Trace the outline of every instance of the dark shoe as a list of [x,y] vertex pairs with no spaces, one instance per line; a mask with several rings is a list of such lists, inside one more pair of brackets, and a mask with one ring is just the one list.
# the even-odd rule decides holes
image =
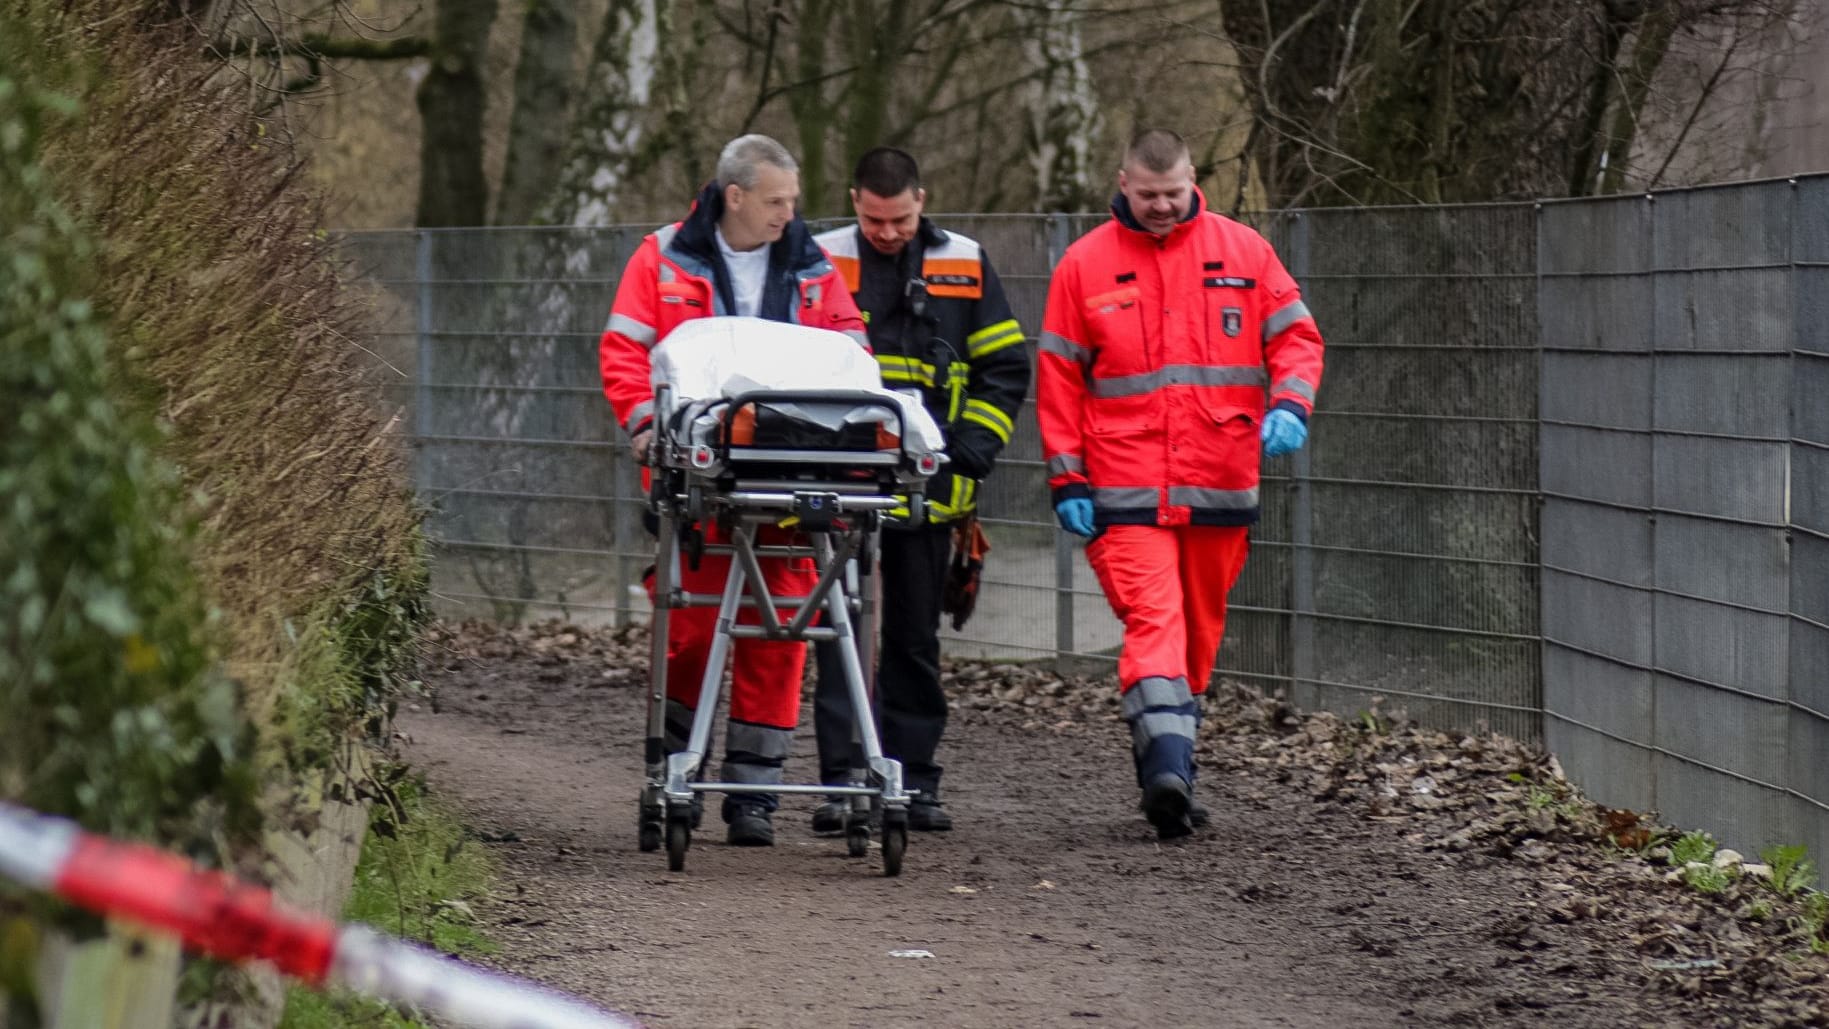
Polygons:
[[911,830],[927,832],[952,830],[953,822],[949,814],[944,811],[940,801],[918,799],[911,802],[908,814],[908,825]]
[[1187,836],[1194,831],[1189,816],[1192,800],[1190,787],[1185,780],[1171,773],[1165,773],[1152,778],[1144,788],[1141,807],[1145,816],[1157,830],[1159,839],[1166,840]]
[[753,805],[739,805],[733,808],[728,828],[727,842],[733,846],[773,846],[774,834],[770,812],[765,808]]
[[1190,800],[1188,815],[1188,821],[1194,830],[1204,830],[1210,822],[1210,810],[1197,800]]
[[848,799],[832,799],[820,804],[814,811],[812,817],[812,829],[816,834],[827,835],[842,833],[846,830],[846,825],[852,806]]

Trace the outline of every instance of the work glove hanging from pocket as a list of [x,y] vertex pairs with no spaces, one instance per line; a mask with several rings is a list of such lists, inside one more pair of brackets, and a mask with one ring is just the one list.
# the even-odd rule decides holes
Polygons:
[[942,595],[942,612],[952,616],[951,626],[956,631],[960,630],[974,611],[980,587],[984,558],[991,546],[976,516],[972,515],[961,520],[953,527],[952,555]]

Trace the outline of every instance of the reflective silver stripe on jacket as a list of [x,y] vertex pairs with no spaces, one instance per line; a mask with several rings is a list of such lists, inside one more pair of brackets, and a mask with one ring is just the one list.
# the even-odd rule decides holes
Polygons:
[[1268,377],[1260,365],[1169,365],[1149,372],[1104,378],[1094,376],[1090,381],[1092,396],[1103,399],[1142,396],[1170,386],[1263,386]]
[[861,347],[868,351],[870,347],[867,333],[863,330],[859,329],[845,329],[841,331]]
[[1041,353],[1054,355],[1079,364],[1084,369],[1090,366],[1092,354],[1089,349],[1054,332],[1043,332],[1038,342],[1038,347]]
[[1316,396],[1316,390],[1314,386],[1305,380],[1295,376],[1291,376],[1277,382],[1270,391],[1272,397],[1284,394],[1294,394],[1303,398],[1312,404]]
[[653,399],[648,399],[637,404],[623,424],[625,430],[633,434],[641,422],[652,415],[655,405]]
[[606,326],[606,331],[620,334],[651,350],[657,337],[657,330],[651,326],[625,314],[613,313],[610,317]]
[[1284,306],[1269,316],[1265,321],[1262,328],[1262,337],[1264,342],[1268,342],[1296,323],[1311,316],[1304,302],[1298,299]]
[[824,231],[814,236],[814,242],[830,255],[855,258],[859,256],[857,245],[857,228],[854,223],[843,227]]
[[[1210,510],[1247,510],[1260,506],[1258,489],[1232,490],[1190,486],[1170,486],[1168,490],[1167,504]],[[1155,487],[1095,487],[1092,492],[1095,506],[1108,509],[1132,509],[1157,506],[1160,493]]]
[[923,260],[959,260],[982,261],[982,249],[979,243],[973,239],[952,231],[940,230],[943,239],[938,245],[925,248],[923,252]]
[[1115,509],[1153,508],[1158,505],[1159,491],[1156,487],[1095,487],[1093,491],[1093,499],[1096,507]]
[[664,253],[669,247],[680,227],[676,224],[668,224],[656,230],[653,234],[660,251]]
[[1050,476],[1072,473],[1083,475],[1085,470],[1083,461],[1080,456],[1072,454],[1061,454],[1049,459],[1047,463],[1047,470]]
[[1255,488],[1244,490],[1227,490],[1204,487],[1172,486],[1168,490],[1168,501],[1171,505],[1214,510],[1247,510],[1259,506],[1259,491]]

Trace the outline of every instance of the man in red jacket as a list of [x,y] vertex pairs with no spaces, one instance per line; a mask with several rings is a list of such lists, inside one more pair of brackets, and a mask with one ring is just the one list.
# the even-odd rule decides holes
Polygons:
[[1186,145],[1175,133],[1151,129],[1132,139],[1119,174],[1112,219],[1069,247],[1051,280],[1038,356],[1038,413],[1057,518],[1063,529],[1089,539],[1086,556],[1125,632],[1119,666],[1122,712],[1130,724],[1143,812],[1163,839],[1185,836],[1206,818],[1193,799],[1194,750],[1204,694],[1223,634],[1227,595],[1246,562],[1248,526],[1257,520],[1260,452],[1273,457],[1302,447],[1322,372],[1323,342],[1294,282],[1266,240],[1247,227],[1205,209]]
[[[600,346],[600,365],[606,394],[621,425],[629,433],[638,460],[646,460],[655,414],[649,351],[685,320],[717,315],[752,316],[846,332],[867,348],[863,319],[842,277],[817,245],[796,210],[799,187],[796,161],[777,141],[759,134],[731,140],[719,158],[716,181],[704,187],[686,219],[645,236],[624,270]],[[803,642],[744,639],[735,642],[723,780],[754,784],[777,784],[797,724],[805,647]],[[671,751],[685,748],[715,628],[715,608],[672,609],[669,618],[666,744]],[[772,846],[774,794],[728,795],[722,807],[730,844]],[[762,568],[769,591],[776,596],[805,596],[816,579],[810,559],[763,558]],[[720,595],[730,566],[729,556],[706,555],[697,566],[674,569],[674,580],[688,593]],[[763,530],[758,543],[781,543],[788,537],[778,530]],[[713,526],[706,526],[707,543],[726,542]],[[755,622],[750,610],[740,620]]]

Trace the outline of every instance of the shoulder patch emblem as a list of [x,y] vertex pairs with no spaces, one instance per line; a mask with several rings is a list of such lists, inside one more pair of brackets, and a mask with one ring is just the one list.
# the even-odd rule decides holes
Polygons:
[[1238,337],[1242,329],[1242,308],[1229,306],[1222,309],[1222,329],[1228,337]]

